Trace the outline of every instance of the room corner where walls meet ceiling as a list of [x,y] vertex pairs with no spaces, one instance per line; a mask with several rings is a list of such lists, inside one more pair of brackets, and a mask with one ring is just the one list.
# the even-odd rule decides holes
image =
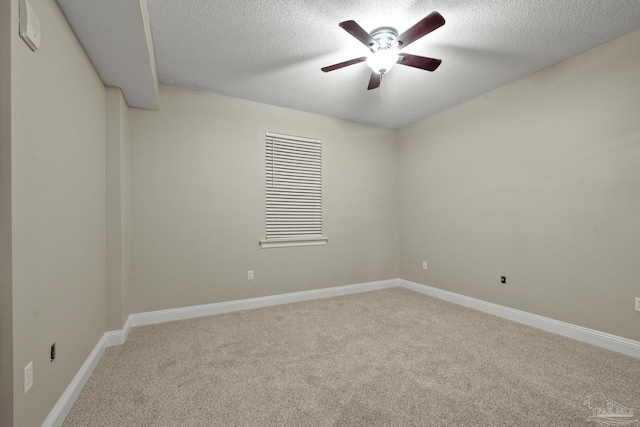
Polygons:
[[159,107],[157,71],[149,21],[148,9],[146,0],[120,0],[98,1],[74,0],[56,0],[84,48],[105,85],[120,87],[130,107],[155,110]]
[[[107,1],[57,0],[104,82],[121,88],[130,107],[154,109],[158,107],[157,82],[358,122],[395,129],[400,129],[640,28],[640,7],[637,0],[620,0],[613,2],[574,0],[541,0],[533,2],[505,0],[490,0],[478,3],[435,0],[427,4],[406,0],[377,4],[375,8],[362,0],[330,0],[312,6],[296,0],[268,1],[241,0],[226,3],[197,0],[172,1],[168,0]],[[395,67],[387,73],[380,89],[366,90],[371,72],[364,63],[329,73],[321,72],[322,66],[368,55],[368,49],[338,26],[341,21],[354,20],[368,32],[383,26],[391,26],[403,31],[434,11],[438,11],[446,21],[445,25],[412,44],[407,51],[416,55],[442,59],[442,65],[433,73],[409,67]]]

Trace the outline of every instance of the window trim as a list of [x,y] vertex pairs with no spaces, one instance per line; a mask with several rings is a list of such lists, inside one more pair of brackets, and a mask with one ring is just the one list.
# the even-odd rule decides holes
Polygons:
[[263,248],[293,247],[302,246],[311,246],[326,245],[328,241],[328,238],[324,236],[314,237],[296,239],[290,238],[264,240],[260,240],[259,244]]

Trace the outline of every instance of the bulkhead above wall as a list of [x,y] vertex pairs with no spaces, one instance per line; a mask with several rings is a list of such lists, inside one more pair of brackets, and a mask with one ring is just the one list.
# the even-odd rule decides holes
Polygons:
[[120,87],[129,107],[155,110],[159,107],[158,82],[153,45],[150,27],[148,9],[146,0],[120,0],[98,1],[74,0],[57,0],[57,1],[105,85]]

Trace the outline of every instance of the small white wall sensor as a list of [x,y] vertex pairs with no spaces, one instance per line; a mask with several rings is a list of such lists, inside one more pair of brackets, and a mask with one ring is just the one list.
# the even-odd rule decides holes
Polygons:
[[40,25],[39,20],[35,12],[27,2],[26,0],[20,0],[19,9],[19,35],[33,52],[39,49],[41,36],[40,31]]

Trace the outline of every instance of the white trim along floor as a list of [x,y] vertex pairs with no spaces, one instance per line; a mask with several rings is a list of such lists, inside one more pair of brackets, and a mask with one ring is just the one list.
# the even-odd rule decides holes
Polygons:
[[97,344],[41,426],[46,427],[60,427],[107,347],[124,344],[131,327],[153,324],[270,306],[350,294],[400,286],[417,292],[514,321],[520,323],[611,350],[640,359],[640,342],[635,341],[514,309],[402,279],[387,280],[313,290],[256,298],[134,314],[130,315],[122,330],[106,332]]

